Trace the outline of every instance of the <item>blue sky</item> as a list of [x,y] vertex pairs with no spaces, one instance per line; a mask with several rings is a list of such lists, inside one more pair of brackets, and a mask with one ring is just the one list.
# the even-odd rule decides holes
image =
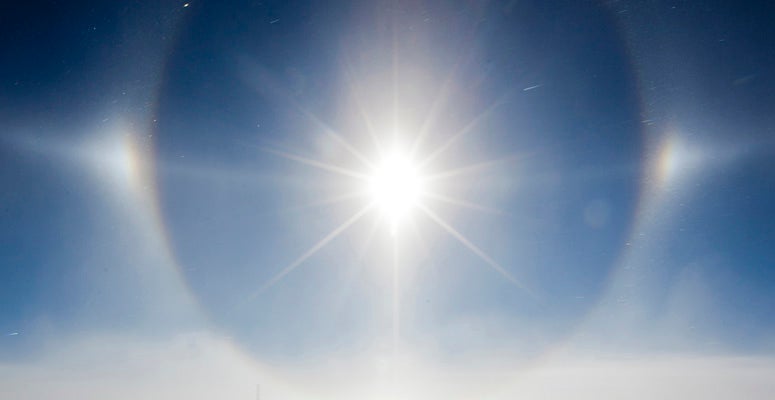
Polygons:
[[[645,397],[762,398],[772,390],[774,336],[773,187],[773,32],[765,5],[657,1],[570,4],[565,2],[334,2],[194,2],[152,4],[61,4],[8,6],[2,17],[0,109],[0,216],[0,370],[0,388],[30,400],[61,392],[67,398],[96,398],[110,395],[206,398],[214,383],[228,396],[254,398],[257,384],[265,398],[468,398],[472,396],[552,398],[570,390],[586,399],[641,388]],[[414,172],[375,197],[373,188],[390,157],[399,157]],[[385,196],[400,196],[414,178],[422,188],[399,222],[388,221]],[[645,390],[667,380],[666,393]],[[711,380],[715,386],[698,388],[695,382]],[[601,386],[613,373],[622,380]]]

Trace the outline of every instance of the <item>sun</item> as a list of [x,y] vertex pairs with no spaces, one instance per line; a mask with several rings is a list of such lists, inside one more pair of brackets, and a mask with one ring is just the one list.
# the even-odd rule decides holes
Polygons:
[[368,192],[374,203],[381,213],[383,217],[389,224],[394,234],[398,227],[411,213],[418,206],[425,192],[425,183],[422,175],[416,165],[413,164],[409,158],[399,153],[392,153],[382,159],[368,179]]

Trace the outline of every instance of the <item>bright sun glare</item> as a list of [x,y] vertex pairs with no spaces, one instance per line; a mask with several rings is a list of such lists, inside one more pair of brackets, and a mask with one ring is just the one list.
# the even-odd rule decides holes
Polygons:
[[[341,197],[309,205],[333,203],[364,195],[369,198],[368,202],[325,235],[317,242],[278,272],[255,292],[255,296],[272,286],[357,223],[365,215],[374,210],[379,214],[379,218],[388,226],[392,235],[397,238],[400,228],[408,223],[414,224],[413,219],[417,213],[427,222],[432,222],[469,250],[492,269],[514,285],[527,290],[523,284],[443,216],[435,212],[433,205],[442,203],[462,209],[500,214],[501,211],[439,192],[445,186],[443,180],[462,179],[461,174],[479,169],[494,162],[490,161],[446,170],[435,170],[430,174],[426,174],[426,167],[442,153],[453,145],[457,139],[472,132],[473,122],[457,132],[453,132],[447,140],[430,149],[430,154],[418,154],[426,129],[422,129],[412,143],[407,143],[409,151],[404,152],[402,146],[395,146],[392,152],[386,152],[374,132],[369,131],[374,141],[376,153],[384,156],[378,161],[370,158],[344,137],[324,125],[323,133],[334,143],[339,144],[366,168],[354,169],[317,159],[275,149],[264,149],[288,160],[350,179],[355,179],[359,184],[353,192],[343,193]],[[365,247],[371,239],[371,232],[365,238]]]
[[397,229],[398,224],[418,205],[424,191],[422,178],[417,168],[409,159],[398,154],[393,154],[382,161],[370,177],[368,184],[369,193],[385,219],[389,222],[393,231]]

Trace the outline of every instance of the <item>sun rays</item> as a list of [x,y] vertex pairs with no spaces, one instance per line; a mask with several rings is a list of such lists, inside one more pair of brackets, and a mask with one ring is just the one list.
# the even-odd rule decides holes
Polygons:
[[363,208],[352,216],[339,226],[333,230],[314,245],[290,264],[281,270],[255,292],[254,296],[259,294],[277,283],[286,275],[291,272],[324,247],[357,221],[374,206],[370,204]]
[[[415,235],[419,235],[417,226],[419,218],[430,221],[481,260],[484,265],[518,288],[530,293],[526,286],[507,268],[500,264],[431,207],[431,202],[438,202],[453,206],[461,212],[466,211],[495,215],[507,215],[503,211],[444,193],[441,185],[435,183],[453,179],[463,183],[472,175],[479,174],[488,167],[515,157],[486,160],[469,165],[455,166],[446,169],[426,172],[428,166],[454,145],[459,138],[471,133],[477,123],[494,109],[497,105],[492,105],[417,161],[412,162],[427,134],[419,135],[407,146],[395,146],[389,151],[379,147],[377,157],[370,158],[342,135],[326,127],[325,132],[326,136],[341,146],[365,167],[361,170],[280,150],[264,148],[265,151],[290,161],[355,182],[359,189],[305,205],[304,208],[327,205],[335,205],[358,198],[363,198],[365,205],[323,237],[306,251],[264,283],[255,294],[259,294],[273,286],[361,220],[365,215],[376,212],[378,217],[390,230],[394,238],[392,246],[397,247],[399,230],[413,229]],[[393,138],[380,138],[370,131],[373,143],[379,146],[398,137],[394,132]],[[367,238],[369,243],[377,227],[376,222]],[[361,117],[366,118],[366,114],[359,107]],[[427,132],[429,123],[425,123],[422,128]],[[408,152],[402,152],[400,148],[409,148]],[[398,249],[394,248],[393,254],[397,257]],[[373,127],[374,123],[368,122],[366,126]],[[322,124],[316,117],[315,124]]]

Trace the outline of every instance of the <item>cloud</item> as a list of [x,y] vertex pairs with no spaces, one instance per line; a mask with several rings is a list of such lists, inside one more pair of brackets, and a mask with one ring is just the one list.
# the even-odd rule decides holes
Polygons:
[[0,392],[18,400],[55,398],[62,399],[174,399],[255,398],[255,386],[260,376],[268,376],[268,372],[239,353],[228,341],[200,333],[192,333],[165,340],[145,340],[117,337],[96,337],[63,344],[40,359],[23,363],[0,366]]
[[469,399],[476,398],[499,399],[591,399],[606,398],[629,399],[765,399],[775,392],[775,359],[762,357],[659,356],[617,357],[548,356],[538,361],[514,360],[512,364],[494,358],[467,363],[451,364],[410,353],[395,357],[364,353],[293,365],[277,363],[260,363],[246,356],[226,338],[198,331],[164,339],[143,339],[112,336],[86,338],[61,344],[39,359],[0,365],[0,391],[10,398],[19,400],[55,398],[60,399],[254,399],[258,396],[264,400],[295,399]]

